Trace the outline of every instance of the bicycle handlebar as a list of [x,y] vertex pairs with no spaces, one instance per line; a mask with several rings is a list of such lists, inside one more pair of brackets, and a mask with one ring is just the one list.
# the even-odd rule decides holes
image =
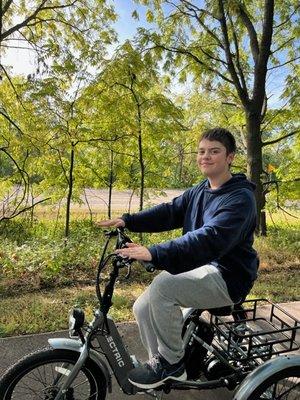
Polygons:
[[[119,274],[119,269],[126,267],[128,268],[128,272],[125,278],[127,278],[130,276],[131,268],[131,264],[135,261],[140,262],[147,272],[155,272],[155,266],[150,262],[136,260],[127,258],[113,252],[109,254],[105,257],[105,254],[108,247],[109,242],[111,238],[116,237],[116,245],[115,249],[120,249],[126,247],[126,243],[132,242],[130,238],[124,233],[124,228],[117,228],[114,230],[104,232],[107,238],[98,267],[96,279],[96,291],[98,299],[100,303],[100,309],[106,316],[112,304],[112,299],[115,283],[117,278]],[[109,280],[104,289],[103,296],[100,289],[100,275],[105,265],[112,260],[113,269],[109,276]]]
[[155,267],[154,264],[150,263],[152,262],[139,261],[143,266],[146,270],[148,272],[154,273],[153,272],[155,271]]

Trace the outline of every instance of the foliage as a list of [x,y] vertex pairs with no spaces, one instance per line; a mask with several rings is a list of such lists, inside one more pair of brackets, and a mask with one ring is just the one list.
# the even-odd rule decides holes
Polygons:
[[[243,134],[246,150],[247,170],[249,178],[257,184],[256,199],[258,214],[258,231],[262,234],[267,234],[264,215],[266,188],[269,181],[265,156],[263,150],[267,147],[299,133],[299,125],[295,119],[280,119],[284,114],[280,109],[273,113],[268,110],[269,100],[274,89],[278,93],[278,87],[274,88],[271,80],[281,66],[283,73],[287,77],[286,84],[280,94],[286,98],[285,106],[292,108],[295,97],[299,96],[299,91],[295,84],[288,85],[297,75],[297,67],[299,39],[299,12],[299,4],[295,1],[285,1],[281,2],[265,1],[244,2],[240,1],[204,1],[200,3],[195,1],[140,0],[147,8],[148,21],[154,22],[154,29],[139,28],[141,47],[150,48],[163,63],[166,69],[179,76],[179,81],[183,82],[192,76],[193,82],[200,95],[208,91],[222,100],[225,108],[234,106],[243,113],[243,119],[239,118],[239,131]],[[234,117],[239,117],[239,110]]]
[[[91,318],[93,309],[97,304],[95,295],[94,282],[96,267],[104,243],[101,231],[95,228],[86,220],[72,221],[71,234],[66,244],[63,235],[63,224],[47,220],[31,225],[29,221],[15,219],[6,223],[1,232],[1,241],[0,262],[1,266],[0,285],[2,315],[0,321],[0,336],[38,332],[61,329],[66,329],[68,311],[71,307],[79,306],[84,308],[89,318]],[[299,300],[299,222],[290,217],[287,222],[282,221],[283,214],[277,214],[272,217],[277,226],[270,222],[268,238],[260,237],[256,239],[255,246],[259,253],[261,262],[258,279],[254,286],[251,297],[267,297],[275,301],[290,301]],[[112,316],[118,321],[133,319],[132,312],[133,302],[151,281],[154,276],[141,269],[140,265],[134,264],[130,280],[124,280],[124,270],[117,285],[113,303]],[[178,231],[144,235],[144,240],[147,245],[167,240],[180,234]],[[130,234],[134,241],[140,240],[137,236]]]
[[[20,2],[19,8],[12,2],[3,3],[2,13],[3,21],[1,51],[21,34],[40,53],[39,60],[40,68],[32,77],[11,78],[6,74],[0,84],[0,196],[2,200],[0,221],[30,209],[33,220],[35,203],[48,199],[48,203],[59,204],[58,214],[65,209],[65,235],[68,236],[72,201],[79,202],[84,188],[108,188],[110,194],[115,189],[127,189],[140,195],[140,208],[143,208],[149,189],[186,188],[200,180],[194,159],[198,136],[203,129],[214,126],[226,126],[234,132],[239,148],[233,171],[247,171],[250,177],[249,161],[260,164],[256,169],[257,191],[267,198],[267,205],[262,201],[260,205],[270,211],[285,207],[285,202],[299,198],[299,125],[296,117],[299,113],[299,67],[296,63],[296,49],[299,32],[297,28],[297,4],[293,1],[275,5],[271,54],[268,63],[267,84],[275,78],[283,56],[288,57],[283,69],[286,84],[281,92],[281,104],[268,108],[267,104],[272,93],[266,85],[264,104],[259,120],[260,132],[254,141],[250,140],[247,117],[257,113],[246,108],[254,101],[257,55],[263,34],[261,19],[263,8],[262,2],[203,2],[203,9],[196,2],[162,1],[139,1],[147,7],[146,19],[154,26],[154,31],[140,30],[135,42],[127,41],[117,48],[107,47],[117,39],[111,27],[116,17],[112,6],[105,1],[81,2]],[[230,68],[230,57],[243,91],[250,103],[246,106],[242,96],[235,92],[236,82],[232,81],[234,75]],[[224,4],[230,55],[222,26],[221,4]],[[249,142],[259,144],[258,151],[249,156]],[[14,25],[13,13],[23,21],[20,26]],[[177,94],[177,88],[183,88],[183,94]],[[110,200],[107,205],[110,217],[111,207]],[[24,15],[32,16],[26,21]],[[108,48],[112,54],[107,58]]]
[[[0,16],[1,20],[1,29],[0,36],[1,52],[8,48],[20,43],[28,45],[38,55],[37,59],[38,63],[36,73],[40,74],[49,71],[53,59],[58,60],[67,50],[84,58],[92,51],[95,66],[105,53],[107,45],[112,43],[116,38],[115,33],[109,24],[117,18],[113,6],[104,0],[89,1],[85,0],[66,1],[62,0],[54,1],[45,0],[41,1],[33,0],[15,2],[11,1],[1,2]],[[1,65],[2,70],[7,74],[5,67]]]

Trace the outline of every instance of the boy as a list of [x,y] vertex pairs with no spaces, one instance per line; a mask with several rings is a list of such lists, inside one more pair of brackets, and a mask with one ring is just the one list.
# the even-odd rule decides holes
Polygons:
[[257,255],[252,246],[256,219],[255,197],[253,193],[255,186],[242,174],[231,175],[230,168],[236,149],[235,139],[227,129],[215,128],[204,132],[200,137],[197,158],[198,167],[207,179],[186,191],[170,203],[164,203],[135,214],[125,214],[120,218],[99,222],[100,226],[125,227],[134,232],[159,232],[183,227],[183,235],[178,238],[146,248],[136,244],[128,244],[128,248],[117,250],[122,256],[150,262],[163,271],[155,277],[151,284],[135,303],[133,309],[139,328],[142,341],[149,354],[149,361],[130,372],[128,378],[131,383],[142,389],[154,389],[168,379],[186,380],[186,374],[183,360],[184,352],[181,335],[183,323],[181,307],[189,307],[201,309],[207,309],[233,305],[244,299],[250,290],[256,277],[258,265]]

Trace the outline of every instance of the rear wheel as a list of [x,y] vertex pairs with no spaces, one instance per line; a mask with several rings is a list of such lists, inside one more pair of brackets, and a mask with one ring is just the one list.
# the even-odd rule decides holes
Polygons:
[[258,386],[245,400],[300,400],[300,366],[284,369],[272,375]]
[[[66,378],[74,366],[79,357],[79,353],[60,349],[45,349],[32,354],[26,357],[12,367],[2,378],[0,382],[0,400],[32,400],[36,399],[47,400],[54,400]],[[102,372],[94,362],[88,360],[79,372],[75,379],[62,398],[62,400],[104,400],[106,396],[106,380]]]

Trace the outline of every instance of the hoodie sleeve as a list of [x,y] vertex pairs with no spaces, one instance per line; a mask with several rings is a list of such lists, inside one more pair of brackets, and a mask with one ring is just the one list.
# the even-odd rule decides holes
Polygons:
[[224,255],[244,239],[249,229],[253,227],[253,221],[255,221],[255,203],[250,197],[245,196],[237,199],[229,204],[221,206],[213,215],[210,221],[197,230],[191,231],[178,238],[159,244],[150,247],[149,250],[152,256],[152,263],[159,269],[163,269],[173,274],[177,274],[187,271],[216,260]]
[[188,203],[191,189],[189,189],[181,195],[175,198],[170,203],[163,203],[158,205],[134,214],[123,214],[122,219],[124,220],[126,228],[133,232],[160,232],[179,228],[183,226],[183,224],[185,213]]

